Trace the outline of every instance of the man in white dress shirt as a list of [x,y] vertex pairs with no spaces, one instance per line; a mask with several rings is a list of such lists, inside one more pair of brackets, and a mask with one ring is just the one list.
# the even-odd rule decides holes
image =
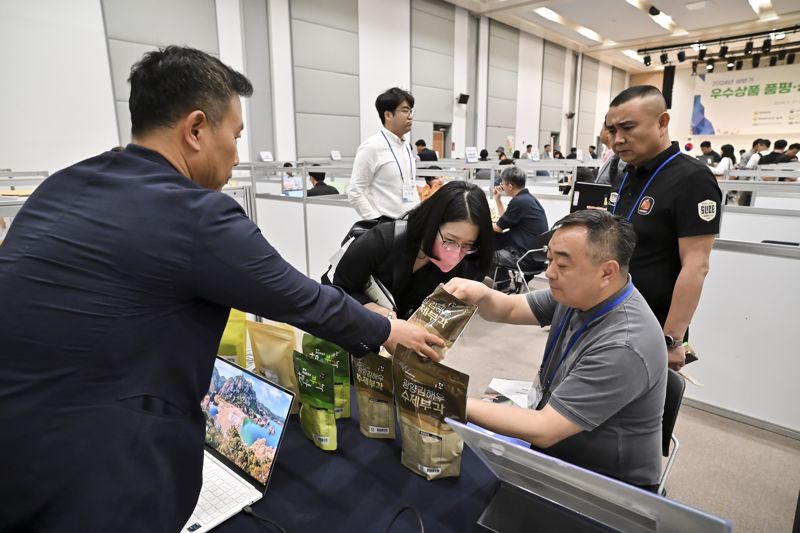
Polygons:
[[414,98],[409,92],[395,87],[388,90],[377,97],[375,105],[379,116],[383,125],[379,131],[365,140],[357,149],[347,193],[351,204],[363,219],[374,219],[379,218],[396,219],[420,202],[415,184],[416,171],[414,154],[409,144],[403,137],[411,130],[413,114]]

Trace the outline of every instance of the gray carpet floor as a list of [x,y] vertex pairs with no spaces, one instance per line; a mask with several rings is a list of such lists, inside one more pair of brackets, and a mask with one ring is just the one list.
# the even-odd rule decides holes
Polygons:
[[[800,441],[796,440],[683,405],[674,431],[682,444],[667,485],[668,497],[732,521],[736,532],[790,532],[800,489]],[[447,356],[446,364],[470,375],[469,396],[479,398],[493,377],[532,381],[540,363],[548,330],[533,326],[515,326],[489,323],[476,316],[468,326],[461,338]]]

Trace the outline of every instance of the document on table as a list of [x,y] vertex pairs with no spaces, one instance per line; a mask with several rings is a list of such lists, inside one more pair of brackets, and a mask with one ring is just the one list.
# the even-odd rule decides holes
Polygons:
[[499,378],[493,378],[482,397],[483,400],[504,404],[513,404],[520,407],[528,408],[528,394],[532,385],[532,382]]

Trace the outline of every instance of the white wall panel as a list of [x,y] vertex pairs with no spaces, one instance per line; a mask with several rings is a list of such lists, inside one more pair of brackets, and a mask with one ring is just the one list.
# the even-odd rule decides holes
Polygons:
[[[375,100],[378,95],[388,89],[395,86],[406,89],[410,88],[411,82],[410,27],[410,0],[358,0],[358,29],[360,113],[360,134],[362,139],[371,135],[379,129],[381,124],[374,107]],[[391,14],[391,24],[387,24],[387,14]]]

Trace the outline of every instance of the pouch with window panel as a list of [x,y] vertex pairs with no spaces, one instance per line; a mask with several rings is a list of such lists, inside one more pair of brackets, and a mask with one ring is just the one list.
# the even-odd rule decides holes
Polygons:
[[394,439],[396,435],[395,424],[395,406],[393,397],[392,364],[391,358],[374,353],[370,353],[360,358],[352,357],[352,364],[354,371],[354,380],[358,405],[360,430],[363,435],[370,438],[389,439]]
[[350,358],[346,350],[333,343],[306,333],[303,337],[302,344],[302,350],[305,355],[311,358],[326,362],[334,366],[334,382],[335,404],[334,413],[336,418],[350,418]]
[[[263,323],[248,321],[247,326],[254,358],[256,373],[290,390],[299,395],[297,379],[294,370],[293,353],[297,346],[296,329],[288,324],[276,323]],[[298,402],[293,402],[291,414],[298,414]]]
[[459,476],[464,441],[444,421],[445,416],[466,422],[466,401],[469,376],[423,357],[401,345],[394,354],[392,367],[400,430],[402,437],[402,464],[414,472],[430,480],[439,478]]
[[[459,476],[463,441],[444,421],[445,417],[466,421],[466,401],[469,376],[419,355],[405,347],[399,346],[394,355],[392,368],[395,399],[402,438],[402,464],[416,473],[428,479]],[[409,322],[419,325],[445,340],[445,348],[434,347],[443,355],[452,347],[474,314],[477,308],[454,297],[440,285],[409,318]]]
[[300,410],[300,422],[303,433],[310,440],[320,449],[328,451],[337,450],[337,435],[336,420],[334,414],[334,367],[327,363],[309,357],[304,354],[295,351],[293,355],[295,372],[297,378],[301,405]]

